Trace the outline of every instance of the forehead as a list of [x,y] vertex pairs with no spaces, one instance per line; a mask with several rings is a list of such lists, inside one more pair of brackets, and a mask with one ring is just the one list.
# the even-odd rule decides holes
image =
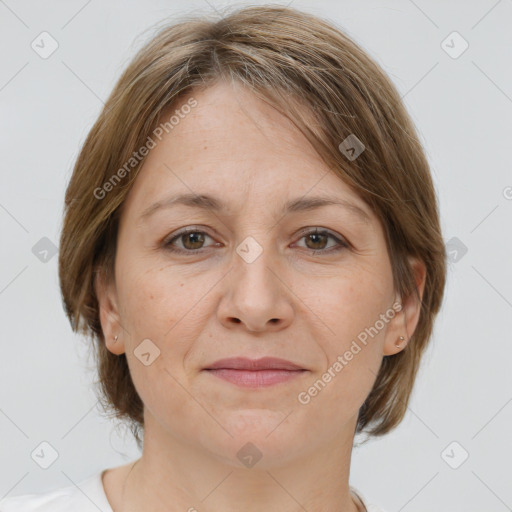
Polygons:
[[[323,195],[336,196],[364,207],[364,201],[329,169],[306,137],[287,117],[240,85],[221,83],[196,92],[184,98],[162,117],[164,123],[175,112],[174,120],[178,120],[149,153],[126,201],[125,208],[135,207],[139,212],[150,204],[171,194],[202,194],[222,196],[227,203],[242,207],[254,197],[259,199],[258,206],[266,198],[266,207],[271,202],[286,202],[304,195]],[[194,108],[179,110],[191,97],[196,103]]]
[[[176,163],[185,161],[189,163],[203,157],[208,159],[223,158],[226,163],[233,162],[263,163],[277,157],[291,161],[305,160],[310,163],[321,164],[320,157],[298,128],[284,115],[240,84],[221,82],[191,95],[197,103],[165,137],[164,144],[159,144],[150,158],[154,161],[161,157],[169,157],[171,152]],[[179,104],[173,110],[180,110]],[[182,106],[186,99],[181,102]]]

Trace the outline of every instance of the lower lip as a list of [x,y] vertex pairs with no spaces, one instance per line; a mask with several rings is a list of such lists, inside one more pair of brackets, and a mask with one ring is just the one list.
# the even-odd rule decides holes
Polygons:
[[232,383],[241,387],[252,388],[258,388],[271,386],[280,383],[289,381],[303,374],[305,370],[246,370],[224,369],[209,369],[208,372],[217,377]]

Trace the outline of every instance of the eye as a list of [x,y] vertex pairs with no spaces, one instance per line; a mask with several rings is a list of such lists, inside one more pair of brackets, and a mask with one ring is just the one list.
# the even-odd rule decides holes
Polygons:
[[[197,253],[209,246],[204,246],[206,238],[214,239],[205,232],[194,227],[190,227],[184,229],[163,241],[163,246],[168,250],[178,253]],[[307,232],[303,232],[299,240],[304,239],[306,244],[305,248],[314,253],[321,252],[336,252],[349,247],[349,244],[333,234],[329,231],[316,228]],[[330,238],[334,243],[329,248],[328,244]],[[181,244],[181,247],[175,244]],[[220,245],[214,243],[213,245]]]
[[[300,239],[305,239],[306,248],[314,252],[335,252],[349,247],[348,244],[327,230],[320,230],[316,229],[303,233]],[[334,247],[325,247],[328,243],[329,238],[335,241]]]
[[[172,251],[180,253],[186,253],[199,252],[199,250],[204,248],[203,245],[206,238],[211,238],[208,234],[195,228],[187,228],[163,242],[164,247]],[[182,247],[177,247],[174,245],[175,241],[182,243]]]

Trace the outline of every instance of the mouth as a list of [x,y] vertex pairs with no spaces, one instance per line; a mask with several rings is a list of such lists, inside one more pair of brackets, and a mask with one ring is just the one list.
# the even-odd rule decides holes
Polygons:
[[309,371],[293,363],[282,359],[267,357],[256,360],[244,358],[237,358],[223,359],[215,362],[203,370],[216,377],[241,387],[250,388],[257,388],[266,387],[290,381]]

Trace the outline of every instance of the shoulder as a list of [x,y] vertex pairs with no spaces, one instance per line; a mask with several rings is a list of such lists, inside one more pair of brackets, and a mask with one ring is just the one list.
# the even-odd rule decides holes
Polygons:
[[0,500],[0,512],[68,512],[72,510],[75,512],[112,512],[104,491],[101,478],[102,472],[99,472],[80,481],[76,486],[72,485],[64,487],[44,493],[36,493],[10,497]]
[[357,496],[366,509],[367,512],[387,512],[382,509],[376,505],[371,503],[365,498],[361,492],[352,486],[350,486],[350,491]]

